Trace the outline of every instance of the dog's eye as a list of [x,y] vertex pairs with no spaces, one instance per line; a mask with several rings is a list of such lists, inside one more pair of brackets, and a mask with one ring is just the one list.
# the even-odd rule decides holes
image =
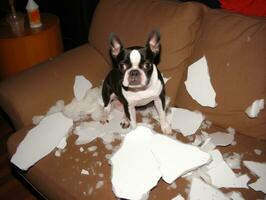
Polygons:
[[120,63],[119,66],[119,70],[123,72],[125,72],[127,69],[127,65],[124,63]]
[[146,70],[150,70],[152,66],[152,64],[150,63],[144,63],[143,65],[143,69]]

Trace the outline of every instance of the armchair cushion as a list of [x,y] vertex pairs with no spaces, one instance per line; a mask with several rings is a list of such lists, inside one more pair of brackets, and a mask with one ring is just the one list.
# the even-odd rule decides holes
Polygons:
[[73,96],[73,84],[75,79],[75,75],[83,75],[89,79],[92,83],[95,86],[99,85],[104,78],[110,67],[100,54],[92,47],[88,44],[87,44],[70,51],[69,51],[54,59],[43,63],[32,68],[12,78],[5,81],[0,84],[0,104],[5,111],[9,116],[17,129],[21,128],[26,125],[32,124],[32,116],[37,115],[44,114],[57,100],[61,99],[66,102],[72,100]]
[[[177,106],[189,109],[202,111],[213,123],[222,127],[226,127],[231,126],[241,133],[255,137],[266,139],[266,111],[265,109],[260,112],[257,118],[251,119],[245,113],[246,108],[252,104],[256,99],[263,99],[266,101],[266,37],[266,22],[265,18],[243,16],[241,15],[219,10],[210,10],[205,14],[202,25],[202,31],[195,45],[194,52],[191,58],[191,63],[205,55],[208,63],[211,80],[217,95],[216,97],[217,107],[213,108],[203,107],[191,98],[187,92],[183,81],[178,94],[176,102]],[[186,73],[182,80],[186,80]]]

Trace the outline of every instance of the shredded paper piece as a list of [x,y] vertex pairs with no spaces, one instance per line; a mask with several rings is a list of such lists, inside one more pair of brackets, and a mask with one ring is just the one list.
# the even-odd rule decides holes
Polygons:
[[185,109],[177,108],[173,108],[172,106],[171,110],[171,114],[168,115],[168,120],[171,124],[172,129],[179,131],[185,136],[188,136],[194,134],[199,128],[204,119],[204,116],[199,112],[193,112]]
[[187,80],[185,81],[185,85],[188,92],[194,100],[196,100],[200,105],[205,106],[211,107],[213,108],[217,106],[217,104],[215,100],[216,96],[216,93],[211,83],[207,62],[205,57],[201,58],[201,59],[194,63],[190,66],[188,68]]
[[192,200],[231,200],[226,195],[219,190],[205,183],[205,182],[198,178],[193,178],[191,188],[189,195],[189,199]]
[[75,77],[75,82],[73,87],[74,91],[74,95],[78,101],[82,100],[85,97],[86,93],[92,86],[91,82],[84,77],[85,76],[79,75]]
[[115,153],[111,159],[112,167],[112,176],[111,180],[113,185],[113,190],[116,196],[120,198],[133,199],[139,200],[156,185],[161,176],[161,172],[160,172],[158,167],[157,162],[150,149],[150,142],[153,135],[152,131],[145,127],[140,126],[134,130],[127,134],[120,149]]
[[18,146],[15,154],[11,157],[11,162],[23,170],[27,170],[38,161],[55,149],[62,139],[68,135],[68,133],[73,125],[73,121],[65,116],[61,113],[55,113],[44,118],[40,123],[40,124],[35,127],[28,132],[26,136]]
[[133,199],[140,199],[156,185],[161,176],[167,183],[172,183],[177,178],[182,175],[207,163],[210,159],[210,155],[202,151],[197,147],[179,142],[163,135],[153,133],[149,128],[142,126],[138,126],[136,129],[128,133],[125,137],[121,147],[111,158],[112,172],[112,178],[113,190],[116,196],[120,198]]
[[266,195],[266,163],[261,163],[250,161],[243,161],[244,165],[252,172],[254,173],[259,177],[256,182],[250,184],[248,185],[256,191],[261,191],[265,193]]
[[256,100],[245,110],[247,111],[245,111],[247,115],[251,118],[254,118],[258,116],[260,111],[263,109],[264,109],[264,99],[258,99],[260,100]]

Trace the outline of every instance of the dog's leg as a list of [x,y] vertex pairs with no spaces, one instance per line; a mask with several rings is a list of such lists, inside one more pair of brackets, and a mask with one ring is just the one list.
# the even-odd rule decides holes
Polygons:
[[122,128],[127,128],[131,125],[132,128],[134,129],[136,126],[136,114],[135,107],[133,106],[124,105],[124,111],[125,115],[123,121],[119,124],[121,124]]
[[136,127],[136,111],[135,106],[129,106],[130,120],[130,124],[133,129],[137,128]]
[[124,115],[122,121],[120,123],[121,127],[125,129],[129,127],[130,126],[130,122],[129,118],[128,118],[126,113],[128,113],[129,116],[128,110],[126,110],[126,108],[123,104],[123,111]]
[[162,132],[166,134],[170,134],[172,131],[170,126],[167,120],[165,110],[163,109],[163,105],[162,105],[163,103],[161,99],[160,98],[156,100],[154,100],[154,104],[157,111],[159,115],[160,123]]
[[104,124],[109,122],[109,116],[111,109],[111,105],[112,99],[114,94],[112,93],[111,95],[111,91],[106,87],[106,84],[103,84],[102,93],[102,97],[104,105],[104,108],[102,117],[100,121],[100,123]]

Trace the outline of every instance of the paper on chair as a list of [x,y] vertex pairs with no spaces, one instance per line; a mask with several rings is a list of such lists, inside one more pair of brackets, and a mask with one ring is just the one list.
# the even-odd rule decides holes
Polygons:
[[205,57],[202,57],[202,58],[194,63],[190,66],[188,68],[187,80],[185,81],[185,85],[188,92],[194,100],[196,100],[200,105],[214,108],[217,104],[215,100],[216,94],[216,93],[211,83],[207,62]]
[[213,185],[219,188],[223,187],[228,188],[248,188],[247,184],[250,179],[246,174],[240,176],[236,176],[236,175],[226,163],[223,159],[223,158],[219,150],[214,150],[210,152],[210,153],[212,157],[212,162],[207,166],[205,167],[208,169],[206,173],[210,176],[212,185]]
[[259,177],[257,181],[253,183],[252,183],[248,185],[256,191],[261,191],[265,193],[266,195],[266,163],[261,163],[250,161],[243,161],[244,164],[250,171],[254,173]]
[[161,172],[159,170],[157,162],[150,149],[150,143],[152,139],[153,135],[152,131],[148,128],[140,126],[134,130],[128,133],[124,140],[120,149],[115,153],[111,159],[112,169],[112,177],[111,179],[115,195],[120,198],[131,199],[135,200],[140,199],[156,185],[161,176]]
[[15,154],[11,157],[11,162],[23,170],[26,170],[52,151],[68,133],[73,125],[73,121],[65,116],[61,113],[56,113],[48,116],[41,120],[40,124],[29,131],[26,136],[18,146]]
[[183,143],[160,134],[155,134],[151,142],[151,150],[156,159],[159,163],[159,168],[162,173],[162,177],[167,183],[171,184],[174,180],[190,171],[195,169],[209,162],[210,158],[209,154],[200,150],[199,148],[192,145],[186,144]]
[[192,200],[231,200],[226,195],[219,190],[205,183],[205,182],[198,178],[193,178],[191,188],[189,195],[189,199]]
[[171,115],[172,116],[168,117],[171,124],[172,129],[180,131],[184,136],[188,136],[194,134],[199,128],[201,124],[204,119],[204,116],[199,112],[193,112],[185,109],[177,108],[171,108]]
[[92,86],[91,82],[84,77],[85,76],[79,75],[75,77],[74,90],[74,95],[78,101],[82,100],[85,97],[87,90],[91,88]]
[[264,99],[260,99],[255,101],[245,110],[247,111],[245,111],[247,115],[251,118],[253,118],[257,117],[260,111],[260,110],[264,109]]
[[113,141],[115,139],[114,137],[114,133],[124,134],[130,131],[131,130],[130,128],[124,129],[121,127],[120,122],[122,121],[123,117],[123,113],[119,111],[115,110],[113,110],[110,115],[110,119],[109,123],[103,124],[97,121],[94,121],[86,122],[77,127],[74,133],[79,136],[77,140],[76,139],[75,144],[80,145],[89,143],[95,139],[97,138],[101,138],[108,143]]

